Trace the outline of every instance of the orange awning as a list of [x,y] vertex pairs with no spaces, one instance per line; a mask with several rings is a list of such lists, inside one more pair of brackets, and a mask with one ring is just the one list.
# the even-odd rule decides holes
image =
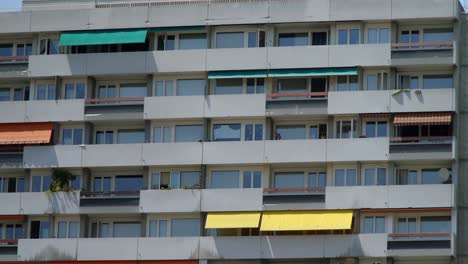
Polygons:
[[438,112],[436,113],[409,113],[395,114],[393,122],[395,126],[420,125],[448,125],[452,123],[452,112]]
[[51,142],[53,126],[53,123],[12,123],[10,124],[0,124],[0,145],[14,145],[37,144],[47,144]]

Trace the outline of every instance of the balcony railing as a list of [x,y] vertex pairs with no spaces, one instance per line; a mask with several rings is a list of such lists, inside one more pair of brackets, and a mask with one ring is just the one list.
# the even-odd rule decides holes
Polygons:
[[83,191],[81,192],[80,193],[80,198],[111,198],[134,197],[139,196],[140,192],[141,191],[100,191],[96,192],[88,191]]
[[323,91],[325,92],[316,92],[296,93],[274,93],[267,95],[268,100],[269,99],[281,99],[285,100],[292,99],[301,99],[320,98],[326,98],[328,95],[328,91]]
[[306,193],[310,192],[315,193],[325,193],[325,191],[326,187],[305,187],[303,188],[264,188],[264,193],[271,194],[291,193],[299,192],[302,193]]
[[449,239],[451,235],[450,233],[444,232],[434,232],[432,233],[404,233],[396,234],[396,233],[388,235],[389,239],[397,240],[402,239],[416,239],[433,238],[437,238],[442,239],[446,238]]
[[446,42],[428,42],[408,43],[392,43],[392,46],[391,44],[393,50],[405,50],[426,49],[449,49],[453,48],[454,44],[451,40]]
[[426,137],[394,137],[390,138],[390,142],[393,143],[449,143],[453,140],[451,136],[428,136]]
[[18,240],[16,239],[0,239],[0,246],[9,245],[16,245],[18,244]]
[[0,56],[0,64],[9,63],[27,62],[29,58],[29,56]]
[[145,102],[144,101],[144,97],[130,97],[128,98],[94,98],[86,99],[85,102],[87,104],[127,104],[136,102],[141,103]]

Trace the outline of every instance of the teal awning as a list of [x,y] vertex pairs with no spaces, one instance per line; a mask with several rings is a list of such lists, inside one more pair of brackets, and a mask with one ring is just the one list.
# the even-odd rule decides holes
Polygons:
[[85,31],[81,31],[65,32],[61,33],[59,45],[63,46],[96,45],[113,44],[138,43],[144,43],[146,39],[147,29],[124,29],[120,30],[107,30]]
[[149,32],[170,32],[189,31],[201,31],[206,30],[206,26],[183,26],[179,27],[167,27],[151,28],[150,27]]
[[310,76],[323,76],[346,75],[358,75],[357,67],[349,67],[347,68],[320,68],[298,69],[273,69],[268,71],[268,77],[289,77]]
[[267,77],[267,70],[246,70],[242,71],[221,71],[209,72],[208,75],[208,79],[220,79],[241,78],[262,78]]

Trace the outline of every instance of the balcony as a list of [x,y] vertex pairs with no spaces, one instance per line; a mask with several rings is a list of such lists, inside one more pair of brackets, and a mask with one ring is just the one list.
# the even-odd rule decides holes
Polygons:
[[456,41],[449,41],[445,42],[434,42],[412,43],[392,43],[392,66],[403,66],[426,65],[452,65],[456,64]]
[[310,188],[265,188],[263,191],[263,198],[264,210],[308,210],[325,209],[325,199],[326,195],[325,191],[325,187],[314,187]]
[[0,197],[2,201],[0,208],[0,214],[5,215],[36,215],[59,214],[78,214],[80,205],[78,192],[58,192],[54,193],[44,192],[24,192],[22,193],[0,193]]
[[203,164],[241,164],[245,163],[252,164],[259,164],[264,163],[264,155],[265,141],[240,141],[236,142],[203,142]]
[[362,160],[371,161],[383,161],[389,159],[389,147],[388,138],[356,138],[354,139],[327,139],[327,151],[326,153],[327,157],[326,161],[358,161]]
[[242,211],[261,211],[263,203],[262,202],[262,189],[256,188],[248,189],[237,188],[239,189],[205,189],[201,191],[201,211],[206,212],[211,212]]
[[201,206],[201,190],[184,190],[142,190],[140,193],[140,212],[145,213],[177,213],[200,212]]
[[396,137],[390,138],[390,160],[423,160],[432,159],[451,160],[453,157],[453,138],[445,136],[434,136],[430,137]]
[[89,192],[82,191],[80,194],[80,214],[118,213],[135,213],[139,212],[140,191],[115,191],[93,192]]
[[0,258],[4,261],[12,261],[12,262],[17,260],[18,242],[18,240],[14,239],[0,239]]
[[52,146],[27,146],[24,148],[23,159],[24,168],[38,168],[75,167],[82,167],[82,151],[83,147],[76,145],[54,145]]
[[137,98],[124,98],[86,99],[85,112],[85,119],[90,121],[99,120],[143,120],[144,97],[139,97]]
[[269,163],[312,162],[325,162],[327,153],[327,140],[274,140],[270,141],[265,141],[265,161]]
[[298,93],[288,94],[272,94],[268,95],[266,103],[266,111],[267,115],[271,116],[294,115],[326,115],[327,113],[328,92],[311,92],[309,93],[304,93],[296,94]]
[[454,240],[454,235],[450,233],[407,233],[405,234],[389,234],[387,243],[388,253],[389,256],[399,257],[420,256],[454,256],[453,246]]
[[0,78],[23,78],[28,77],[28,61],[29,57],[27,56],[2,56],[4,57],[0,57]]

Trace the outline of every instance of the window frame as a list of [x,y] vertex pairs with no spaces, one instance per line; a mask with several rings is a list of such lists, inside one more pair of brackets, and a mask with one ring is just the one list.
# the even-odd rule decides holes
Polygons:
[[[320,181],[319,176],[321,174],[325,174],[325,186],[323,187],[329,186],[328,172],[327,168],[323,167],[314,167],[310,168],[306,168],[288,169],[286,168],[274,169],[271,171],[270,186],[272,188],[277,188],[275,184],[276,180],[275,177],[277,173],[295,173],[297,174],[302,172],[303,174],[303,187],[301,188],[313,188],[320,187],[318,183]],[[312,174],[316,174],[317,176],[317,186],[309,186],[310,178],[311,173]]]
[[[202,234],[201,230],[202,220],[199,215],[191,214],[184,213],[184,214],[173,215],[163,214],[150,214],[148,215],[145,227],[146,229],[146,237],[153,237],[151,236],[150,235],[150,229],[151,221],[157,221],[157,236],[154,237],[173,237],[172,234],[172,220],[177,219],[198,219],[200,224],[200,226],[199,235],[203,235]],[[166,221],[167,226],[166,227],[166,232],[167,232],[166,236],[160,236],[160,221]]]
[[[202,173],[199,169],[193,168],[175,168],[159,169],[153,168],[155,169],[150,169],[149,174],[148,185],[146,189],[151,190],[163,190],[167,188],[161,188],[161,176],[164,172],[169,174],[169,182],[168,187],[171,189],[197,189],[201,188],[202,182]],[[198,173],[198,181],[199,183],[187,188],[184,186],[182,186],[182,172],[193,173]],[[153,180],[153,175],[159,174],[159,181],[157,184],[160,188],[153,188],[154,183]],[[178,180],[179,186],[177,187],[173,185],[173,175],[178,175]]]
[[[359,138],[359,127],[360,123],[358,117],[349,117],[350,119],[343,117],[334,120],[335,130],[335,139],[354,139]],[[351,121],[351,124],[350,137],[343,137],[343,122],[348,122],[346,121]],[[338,122],[339,124],[339,131],[337,130],[338,126]]]
[[[8,190],[9,179],[14,178],[15,180],[15,189],[14,193],[26,192],[27,191],[25,188],[26,180],[24,175],[17,175],[12,174],[8,175],[0,175],[0,193],[10,193]],[[23,183],[23,189],[22,191],[18,189],[19,185],[18,183],[19,179],[22,179]],[[5,182],[7,183],[6,192],[4,191],[5,189]]]
[[[35,85],[34,86],[34,100],[43,101],[47,101],[58,100],[57,94],[57,90],[56,83],[52,81],[36,81]],[[45,86],[46,88],[45,99],[38,99],[38,96],[39,86]],[[52,86],[54,90],[54,98],[50,99],[49,98],[49,91],[51,88]]]
[[[209,140],[213,142],[242,142],[247,141],[245,136],[245,129],[246,125],[254,125],[254,131],[255,129],[255,125],[263,125],[263,134],[262,139],[261,141],[265,140],[265,137],[266,133],[265,128],[266,126],[265,121],[253,120],[242,120],[235,119],[231,120],[218,120],[211,122],[210,127],[210,136]],[[214,138],[214,126],[217,125],[235,125],[240,125],[240,137],[238,141],[227,141],[221,140],[215,141]],[[251,140],[254,141],[256,140]]]
[[[333,186],[338,187],[347,187],[360,186],[360,177],[358,168],[354,166],[337,166],[333,168]],[[344,172],[344,185],[336,185],[337,183],[336,178],[337,180],[336,175],[337,170],[343,170]],[[348,171],[352,171],[350,170],[354,170],[356,174],[356,181],[354,185],[349,185],[348,180]]]
[[[60,239],[64,238],[66,239],[71,238],[75,238],[76,237],[70,237],[70,227],[71,223],[77,223],[78,225],[77,232],[77,236],[76,238],[80,238],[80,229],[81,225],[79,217],[57,217],[54,222],[54,238],[58,238]],[[60,232],[59,228],[59,224],[62,222],[66,223],[66,230],[65,237],[59,237],[59,232]]]
[[[244,189],[244,173],[247,172],[251,172],[252,174],[251,181],[252,185],[250,186],[253,186],[253,181],[254,177],[253,176],[254,172],[260,172],[261,174],[260,179],[261,177],[261,185],[263,188],[265,180],[264,179],[266,171],[261,167],[256,166],[248,167],[235,167],[233,166],[225,167],[214,166],[208,170],[207,171],[207,183],[206,188],[209,189],[213,189],[211,188],[212,176],[212,172],[217,171],[239,171],[239,186],[234,188],[237,189]],[[217,189],[221,189],[219,188],[214,188]]]
[[[366,165],[361,168],[361,186],[386,186],[389,185],[389,168],[385,166],[380,165],[374,166],[370,165]],[[374,184],[366,185],[366,171],[368,170],[373,170],[373,180]],[[379,176],[379,169],[384,169],[385,171],[385,183],[382,185],[383,184],[378,184]]]
[[[425,170],[433,170],[437,169],[439,170],[444,168],[448,170],[451,175],[452,182],[454,181],[454,177],[456,177],[453,170],[450,165],[439,164],[435,164],[435,165],[420,167],[421,166],[399,166],[394,168],[394,181],[395,185],[428,185],[422,183],[422,171]],[[415,184],[405,183],[407,184],[402,184],[400,180],[400,171],[403,171],[401,170],[406,170],[408,171],[407,178],[408,176],[410,171],[415,171],[416,173],[416,182]],[[438,184],[444,184],[442,182]]]
[[[353,23],[349,24],[340,24],[336,26],[335,33],[335,45],[359,45],[363,43],[363,38],[362,33],[363,27],[361,24],[357,23]],[[346,30],[347,35],[347,39],[346,43],[340,44],[339,41],[339,32],[342,30]],[[352,44],[351,41],[351,30],[358,30],[358,37],[359,35],[358,43]]]
[[[384,234],[389,232],[388,223],[388,217],[384,214],[375,214],[369,215],[365,214],[361,216],[362,220],[361,221],[361,232],[359,233],[368,234]],[[384,227],[384,232],[377,232],[377,218],[383,218],[384,220],[384,224],[383,229]],[[366,218],[372,218],[372,232],[365,232],[366,228]]]
[[[87,97],[87,92],[88,84],[86,80],[82,80],[75,79],[71,80],[65,80],[62,85],[62,95],[63,93],[62,99],[67,100],[73,100],[86,99]],[[78,84],[83,84],[84,86],[84,91],[83,98],[77,98],[77,85],[80,85]],[[73,98],[66,98],[66,89],[67,85],[73,85]]]

